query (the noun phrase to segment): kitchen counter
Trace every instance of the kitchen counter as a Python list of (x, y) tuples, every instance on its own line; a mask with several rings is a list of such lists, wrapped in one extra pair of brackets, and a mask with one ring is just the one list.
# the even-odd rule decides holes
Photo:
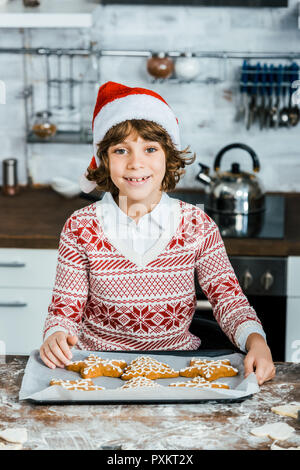
[(259, 438), (250, 434), (250, 430), (265, 423), (285, 422), (293, 427), (296, 432), (292, 438), (276, 444), (282, 447), (300, 446), (300, 423), (294, 418), (278, 416), (271, 411), (271, 407), (300, 400), (300, 363), (276, 363), (276, 377), (262, 386), (260, 392), (243, 402), (227, 404), (223, 403), (160, 405), (35, 405), (17, 399), (28, 356), (1, 356), (0, 361), (0, 428), (13, 427), (27, 427), (29, 437), (23, 448), (35, 450), (40, 449), (112, 449), (137, 450), (141, 449), (160, 450), (230, 449), (239, 450), (269, 450), (273, 440), (267, 438)]
[[(75, 211), (91, 203), (92, 202), (78, 197), (71, 199), (66, 199), (49, 188), (23, 188), (17, 197), (0, 196), (0, 211), (5, 222), (0, 224), (0, 248), (34, 248), (57, 249), (60, 233), (67, 218)], [(253, 239), (225, 238), (224, 242), (229, 256), (300, 256), (300, 193), (282, 193), (285, 197), (285, 239)], [(181, 190), (180, 193), (198, 194), (196, 190)]]

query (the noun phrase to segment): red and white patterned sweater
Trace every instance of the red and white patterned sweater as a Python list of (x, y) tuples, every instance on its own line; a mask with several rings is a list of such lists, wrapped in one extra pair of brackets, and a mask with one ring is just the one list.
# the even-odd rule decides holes
[(243, 293), (230, 263), (217, 225), (201, 208), (177, 199), (179, 219), (172, 236), (164, 240), (159, 239), (152, 249), (137, 258), (116, 240), (108, 239), (101, 227), (99, 215), (100, 201), (77, 211), (67, 220), (61, 234), (55, 285), (44, 328), (44, 338), (56, 331), (65, 331), (79, 338), (76, 348), (90, 350), (197, 350), (202, 340), (188, 331), (195, 311), (196, 299), (194, 281), (195, 269), (200, 286), (212, 305), (214, 316), (224, 332), (234, 344), (244, 351), (247, 337), (251, 332), (257, 332), (265, 338), (265, 334), (254, 310)]

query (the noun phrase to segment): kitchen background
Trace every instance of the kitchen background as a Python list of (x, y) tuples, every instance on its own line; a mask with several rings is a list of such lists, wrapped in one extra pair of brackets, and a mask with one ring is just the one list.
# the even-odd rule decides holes
[[(67, 217), (76, 210), (91, 202), (81, 197), (67, 199), (50, 190), (55, 178), (67, 178), (76, 185), (92, 156), (91, 131), (92, 114), (98, 86), (109, 80), (132, 86), (151, 88), (161, 94), (175, 111), (180, 123), (182, 147), (188, 146), (198, 156), (178, 185), (179, 198), (195, 204), (201, 203), (204, 186), (198, 179), (199, 162), (212, 168), (216, 155), (225, 146), (237, 141), (249, 146), (257, 153), (261, 169), (259, 176), (266, 192), (266, 207), (250, 214), (251, 207), (232, 217), (213, 214), (221, 230), (227, 252), (243, 290), (262, 321), (275, 360), (300, 361), (300, 193), (299, 124), (288, 126), (260, 127), (259, 119), (247, 129), (244, 118), (237, 119), (246, 94), (241, 95), (242, 69), (245, 57), (249, 59), (247, 65), (290, 66), (300, 63), (299, 1), (290, 0), (287, 8), (204, 7), (139, 5), (101, 5), (95, 0), (42, 0), (39, 9), (25, 9), (21, 0), (0, 0), (0, 83), (6, 87), (6, 104), (0, 104), (0, 160), (14, 158), (18, 160), (18, 178), (22, 185), (31, 184), (15, 197), (0, 196), (0, 215), (7, 214), (4, 224), (0, 224), (0, 316), (0, 350), (4, 343), (8, 353), (27, 353), (40, 346), (42, 329), (52, 293), (56, 266), (59, 235)], [(212, 317), (212, 309), (195, 280), (197, 307), (191, 328), (196, 335), (209, 338), (205, 348), (228, 347), (222, 332)], [(153, 52), (168, 52), (175, 64), (175, 73), (168, 79), (155, 80), (147, 71), (147, 61)], [(253, 161), (245, 151), (234, 148), (222, 156), (221, 170), (228, 170), (234, 161), (239, 162), (242, 170), (253, 173)], [(179, 77), (179, 60), (176, 54), (196, 52), (199, 70), (195, 78), (187, 81)], [(37, 112), (51, 110), (50, 123), (56, 127), (56, 133), (50, 138), (41, 137), (43, 116), (37, 116)], [(248, 196), (244, 186), (243, 191), (235, 190), (235, 198)], [(255, 200), (262, 202), (260, 187)], [(73, 56), (63, 54), (67, 50), (75, 52)], [(2, 165), (0, 165), (0, 186), (2, 179)], [(63, 10), (66, 16), (55, 15)]]
[[(91, 40), (96, 49), (111, 50), (177, 51), (181, 52), (204, 51), (276, 52), (288, 54), (299, 50), (298, 1), (290, 0), (288, 8), (254, 8), (162, 6), (148, 5), (100, 5), (96, 2), (85, 2), (94, 3), (93, 24), (92, 28), (36, 28), (32, 29), (0, 28), (0, 48), (32, 47), (67, 48), (88, 48)], [(299, 126), (266, 129), (260, 130), (256, 123), (247, 131), (243, 122), (235, 119), (240, 100), (239, 91), (240, 70), (243, 59), (228, 59), (200, 58), (200, 69), (197, 80), (186, 83), (169, 80), (154, 83), (146, 68), (147, 57), (102, 57), (92, 65), (89, 57), (75, 57), (73, 62), (74, 78), (79, 81), (92, 79), (98, 74), (100, 84), (108, 80), (117, 81), (130, 86), (143, 86), (151, 88), (162, 94), (173, 108), (179, 120), (183, 146), (190, 145), (197, 158), (193, 165), (189, 166), (177, 188), (198, 188), (203, 186), (195, 178), (199, 170), (198, 160), (211, 167), (215, 156), (222, 147), (232, 142), (244, 142), (256, 151), (261, 163), (260, 176), (267, 191), (300, 192)], [(46, 74), (46, 64), (45, 55), (26, 55), (28, 77), (24, 77), (23, 54), (0, 54), (0, 78), (6, 85), (6, 104), (1, 104), (0, 125), (0, 159), (11, 157), (17, 158), (19, 182), (26, 185), (28, 173), (35, 184), (50, 184), (54, 177), (62, 176), (76, 181), (89, 162), (92, 152), (92, 144), (63, 143), (30, 143), (26, 135), (35, 119), (26, 122), (23, 93), (25, 85), (33, 85), (33, 100), (27, 98), (28, 112), (30, 116), (32, 101), (34, 105), (34, 112), (47, 109)], [(84, 99), (88, 95), (85, 86), (77, 82), (73, 85), (75, 110), (71, 113), (72, 129), (80, 129), (80, 109), (84, 111)], [(222, 168), (227, 170), (236, 154), (245, 171), (252, 171), (252, 162), (245, 152), (243, 162), (237, 149), (223, 156)], [(55, 112), (53, 107), (53, 121), (61, 130), (70, 116)], [(58, 57), (51, 56), (49, 61), (52, 77), (58, 76)], [(290, 64), (287, 60), (268, 60), (252, 59), (251, 64), (261, 63)], [(62, 57), (61, 72), (63, 77), (68, 77), (69, 69), (68, 58)], [(66, 84), (61, 91), (64, 105), (69, 105), (69, 90)], [(57, 88), (54, 83), (51, 89), (52, 106), (57, 106)]]

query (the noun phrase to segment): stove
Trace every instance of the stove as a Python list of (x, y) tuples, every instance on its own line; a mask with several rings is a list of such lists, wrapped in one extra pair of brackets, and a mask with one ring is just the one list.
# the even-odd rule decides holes
[(171, 197), (177, 198), (194, 205), (201, 205), (201, 207), (217, 224), (223, 238), (247, 238), (270, 239), (284, 239), (285, 217), (285, 200), (283, 196), (277, 195), (265, 195), (265, 210), (259, 214), (244, 216), (235, 216), (233, 221), (227, 214), (221, 216), (206, 209), (208, 198), (207, 193), (186, 192), (175, 191), (177, 192), (167, 194)]
[[(287, 320), (286, 316), (287, 306), (287, 257), (239, 256), (228, 256), (243, 291), (256, 312), (262, 324), (266, 334), (268, 343), (275, 361), (284, 361), (286, 357), (285, 353)], [(173, 193), (168, 193), (170, 197), (178, 198), (194, 205), (199, 205), (218, 225), (222, 238), (246, 238), (257, 239), (258, 244), (260, 239), (283, 239), (285, 226), (285, 197), (278, 195), (265, 195), (265, 210), (257, 216), (242, 216), (233, 221), (227, 216), (218, 219), (218, 214), (209, 213), (206, 209), (208, 198), (206, 193), (177, 191)], [(212, 308), (202, 291), (195, 272), (195, 285), (197, 301), (196, 309), (190, 331), (203, 339), (203, 348), (214, 349), (235, 350), (214, 319)], [(276, 314), (276, 322), (273, 321)]]

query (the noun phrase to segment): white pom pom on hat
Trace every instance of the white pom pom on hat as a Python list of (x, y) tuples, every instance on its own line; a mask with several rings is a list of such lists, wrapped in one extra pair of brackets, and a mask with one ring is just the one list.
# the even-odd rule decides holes
[[(169, 135), (175, 147), (180, 151), (180, 139), (178, 121), (173, 111), (162, 97), (157, 93), (149, 89), (134, 87), (130, 87), (114, 82), (107, 82), (100, 87), (98, 93), (92, 121), (93, 137), (93, 150), (94, 154), (89, 166), (92, 169), (96, 169), (100, 164), (97, 154), (97, 144), (102, 140), (109, 129), (115, 125), (127, 120), (136, 119), (143, 119), (155, 122), (163, 127)], [(88, 193), (96, 188), (96, 182), (86, 179), (87, 171), (81, 177), (79, 183), (83, 192)]]

